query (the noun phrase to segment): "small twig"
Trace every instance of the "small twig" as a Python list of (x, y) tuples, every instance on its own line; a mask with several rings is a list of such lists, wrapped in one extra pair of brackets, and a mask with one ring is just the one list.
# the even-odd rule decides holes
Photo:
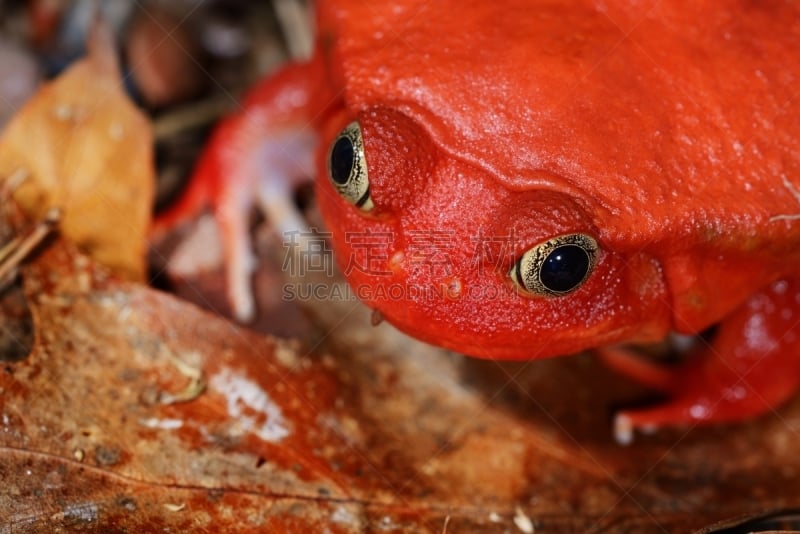
[(286, 42), (289, 54), (293, 60), (306, 60), (311, 57), (313, 46), (313, 40), (308, 9), (298, 0), (273, 0), (276, 15)]
[(17, 248), (21, 242), (22, 238), (16, 235), (12, 240), (8, 242), (0, 248), (0, 266), (5, 262), (6, 258), (10, 256)]
[(45, 216), (27, 236), (15, 238), (0, 250), (0, 281), (5, 281), (30, 254), (53, 230), (56, 226), (60, 218), (61, 213), (59, 208), (51, 208)]
[(193, 103), (165, 114), (154, 120), (153, 125), (154, 136), (156, 141), (161, 141), (180, 132), (212, 124), (222, 117), (235, 109), (235, 102), (228, 96), (212, 98)]

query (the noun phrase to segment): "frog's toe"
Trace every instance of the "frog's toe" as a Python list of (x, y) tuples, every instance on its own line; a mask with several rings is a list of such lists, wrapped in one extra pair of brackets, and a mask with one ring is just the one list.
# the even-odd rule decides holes
[(671, 400), (655, 406), (646, 408), (626, 410), (617, 413), (614, 418), (613, 429), (614, 438), (620, 445), (627, 445), (633, 442), (636, 431), (648, 434), (652, 433), (663, 427), (686, 426), (693, 426), (717, 415), (717, 406), (707, 401), (710, 399), (692, 399), (690, 396)]
[(241, 189), (234, 191), (228, 191), (218, 199), (215, 216), (219, 224), (226, 261), (226, 275), (227, 297), (233, 316), (240, 322), (249, 322), (254, 318), (256, 311), (251, 279), (256, 263), (251, 247), (251, 242), (248, 225), (248, 217), (252, 201), (249, 197), (247, 189)]
[(246, 323), (250, 322), (255, 318), (256, 312), (256, 307), (251, 285), (252, 261), (249, 257), (232, 259), (231, 264), (229, 268), (231, 272), (231, 278), (228, 282), (228, 298), (234, 318), (241, 323)]

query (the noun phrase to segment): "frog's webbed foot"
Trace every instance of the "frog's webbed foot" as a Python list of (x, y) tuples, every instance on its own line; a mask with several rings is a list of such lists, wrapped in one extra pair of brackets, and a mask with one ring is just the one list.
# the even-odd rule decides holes
[(616, 413), (614, 425), (615, 438), (621, 443), (630, 443), (635, 429), (646, 431), (668, 426), (741, 421), (776, 409), (793, 395), (800, 385), (800, 301), (800, 281), (783, 281), (775, 283), (753, 297), (721, 322), (714, 338), (701, 344), (687, 362), (674, 368), (643, 362), (621, 349), (604, 349), (601, 357), (615, 369), (666, 394), (667, 402), (647, 408), (626, 410)]

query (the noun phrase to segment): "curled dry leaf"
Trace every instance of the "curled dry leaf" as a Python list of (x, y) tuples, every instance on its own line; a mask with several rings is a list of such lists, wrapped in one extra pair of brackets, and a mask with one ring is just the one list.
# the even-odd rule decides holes
[(151, 128), (149, 122), (136, 108), (125, 94), (111, 38), (106, 29), (98, 24), (89, 43), (89, 56), (76, 63), (55, 80), (44, 85), (7, 126), (0, 141), (0, 178), (5, 179), (19, 172), (27, 173), (28, 179), (15, 191), (15, 197), (30, 218), (39, 219), (53, 206), (62, 209), (61, 230), (65, 236), (118, 274), (132, 280), (143, 280), (145, 272), (146, 234), (149, 225), (155, 177), (153, 164)]

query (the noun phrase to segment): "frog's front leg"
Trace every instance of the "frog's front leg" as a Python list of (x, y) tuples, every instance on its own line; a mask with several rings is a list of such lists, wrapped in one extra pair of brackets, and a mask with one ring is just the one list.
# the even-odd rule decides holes
[(667, 394), (669, 398), (665, 403), (648, 408), (622, 411), (615, 417), (615, 434), (619, 442), (626, 443), (631, 441), (634, 429), (650, 429), (681, 424), (696, 424), (710, 422), (730, 422), (744, 420), (776, 409), (793, 395), (800, 385), (800, 280), (779, 280), (755, 295), (721, 322), (713, 339), (699, 347), (686, 364), (674, 369), (645, 364), (626, 356), (617, 349), (607, 349), (603, 357), (614, 368)]
[(171, 210), (157, 218), (154, 228), (155, 235), (174, 226), (180, 221), (195, 215), (204, 205), (210, 205), (220, 228), (225, 260), (227, 297), (235, 317), (241, 321), (252, 320), (255, 308), (250, 279), (254, 264), (249, 233), (250, 208), (255, 204), (263, 211), (273, 228), (280, 233), (303, 230), (304, 223), (293, 202), (293, 190), (299, 180), (310, 180), (313, 176), (313, 155), (316, 144), (316, 127), (327, 111), (333, 108), (335, 100), (327, 91), (324, 81), (324, 69), (319, 59), (310, 62), (290, 64), (252, 89), (247, 95), (239, 112), (225, 119), (217, 126), (205, 148), (186, 192)]
[[(307, 108), (293, 109), (292, 114), (276, 117), (270, 101), (247, 105), (242, 115), (221, 126), (223, 135), (215, 137), (208, 149), (216, 159), (217, 181), (220, 185), (211, 201), (220, 230), (225, 260), (227, 296), (235, 318), (243, 322), (251, 320), (256, 312), (251, 281), (255, 260), (251, 247), (249, 222), (252, 205), (258, 206), (275, 232), (282, 236), (305, 229), (306, 224), (294, 203), (293, 191), (299, 182), (313, 178), (313, 155), (316, 144), (316, 137)], [(297, 90), (296, 85), (291, 87), (281, 86), (280, 90)]]

